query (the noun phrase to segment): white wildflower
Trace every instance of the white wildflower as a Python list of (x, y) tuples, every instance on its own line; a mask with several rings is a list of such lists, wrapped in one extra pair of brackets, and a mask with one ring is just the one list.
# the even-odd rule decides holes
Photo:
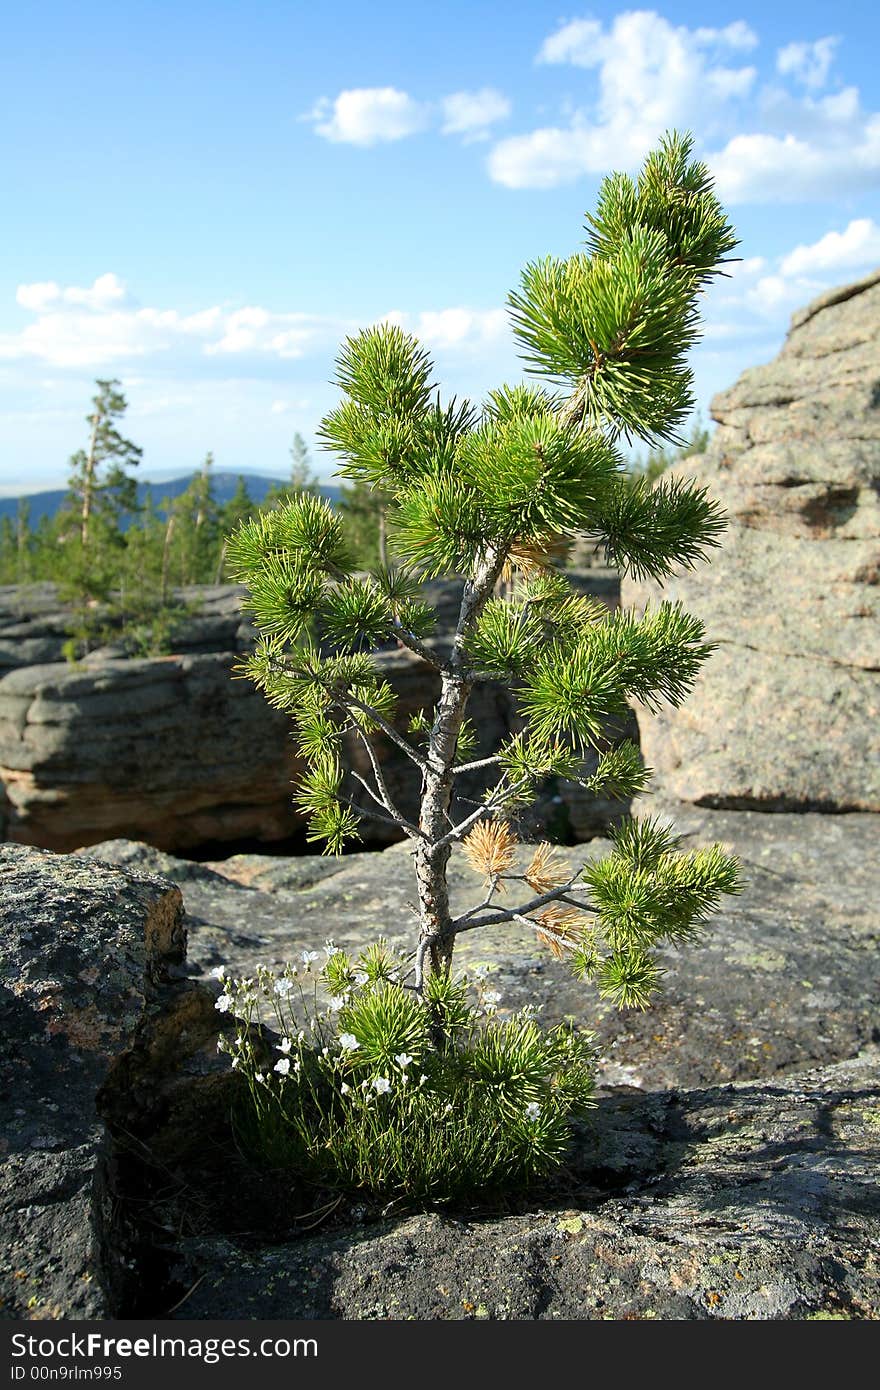
[(358, 1040), (354, 1034), (344, 1032), (339, 1035), (339, 1044), (343, 1051), (353, 1051), (358, 1049), (360, 1045)]
[(483, 995), (483, 1001), (485, 1005), (493, 1007), (497, 1006), (500, 1003), (502, 996), (500, 992), (496, 990), (492, 990), (490, 991), (486, 991)]
[(218, 997), (214, 1005), (215, 1009), (223, 1013), (229, 1011), (233, 1002), (233, 997), (226, 992)]
[(339, 1012), (345, 1005), (347, 1001), (345, 995), (339, 996), (331, 996), (328, 1002), (330, 1012), (333, 1013)]
[(398, 1067), (403, 1071), (412, 1064), (415, 1058), (403, 1052), (394, 1056), (394, 1060)]
[(532, 1122), (537, 1121), (540, 1116), (541, 1111), (541, 1107), (538, 1102), (532, 1101), (525, 1106), (524, 1112), (526, 1119)]
[(357, 985), (362, 986), (368, 982), (369, 977), (366, 971), (360, 970), (354, 973), (354, 981)]
[(274, 993), (281, 997), (285, 997), (291, 992), (294, 987), (291, 980), (284, 978), (280, 978), (275, 982), (274, 989)]
[(328, 960), (337, 954), (341, 954), (341, 948), (335, 945), (332, 941), (328, 940), (325, 944), (323, 948)]
[(391, 1083), (389, 1079), (385, 1077), (377, 1077), (373, 1079), (372, 1085), (377, 1094), (387, 1094), (391, 1089)]
[(220, 965), (213, 968), (209, 973), (210, 978), (221, 980), (225, 978), (226, 969), (224, 965)]
[(276, 1062), (274, 1070), (282, 1075), (286, 1075), (289, 1073), (291, 1064), (289, 1058), (283, 1057)]
[(341, 1094), (346, 1094), (350, 1092), (351, 1088), (346, 1082), (341, 1082), (340, 1088)]
[(301, 954), (301, 960), (307, 970), (310, 969), (311, 963), (319, 959), (320, 952), (304, 950)]
[(287, 1055), (291, 1050), (292, 1044), (290, 1037), (284, 1037), (278, 1046), (278, 1050)]

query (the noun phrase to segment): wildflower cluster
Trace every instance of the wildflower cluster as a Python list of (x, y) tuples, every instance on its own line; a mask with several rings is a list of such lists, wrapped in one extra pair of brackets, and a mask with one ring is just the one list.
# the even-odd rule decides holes
[(500, 1017), (501, 996), (486, 971), (477, 971), (472, 985), (465, 979), (435, 974), (422, 996), (409, 984), (410, 964), (379, 941), (353, 958), (329, 941), (321, 953), (307, 951), (280, 973), (259, 965), (253, 978), (232, 979), (217, 971), (223, 988), (215, 1007), (235, 1021), (218, 1045), (246, 1080), (250, 1102), (239, 1117), (239, 1128), (249, 1147), (264, 1160), (320, 1187), (375, 1196), (440, 1201), (487, 1190), (522, 1185), (552, 1172), (564, 1158), (569, 1143), (571, 1119), (590, 1105), (594, 1058), (590, 1037), (566, 1025), (541, 1029), (531, 1008)]

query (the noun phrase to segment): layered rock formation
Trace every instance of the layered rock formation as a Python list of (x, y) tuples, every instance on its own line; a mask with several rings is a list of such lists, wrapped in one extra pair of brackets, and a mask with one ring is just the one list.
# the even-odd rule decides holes
[[(145, 840), (161, 848), (180, 850), (245, 841), (292, 841), (303, 827), (291, 803), (291, 784), (297, 769), (287, 716), (273, 709), (249, 681), (231, 677), (237, 656), (252, 645), (255, 633), (240, 611), (242, 588), (233, 585), (180, 591), (192, 611), (173, 634), (173, 655), (152, 658), (127, 657), (121, 645), (100, 649), (75, 666), (62, 659), (68, 620), (49, 584), (29, 590), (0, 589), (0, 837), (63, 851), (114, 836)], [(597, 832), (619, 808), (571, 787), (546, 786), (537, 814), (564, 838), (584, 838)], [(404, 730), (411, 715), (433, 706), (440, 683), (425, 663), (403, 650), (380, 653), (376, 665), (398, 692), (398, 724)], [(511, 695), (498, 685), (477, 687), (468, 710), (487, 753), (516, 725)], [(406, 757), (381, 737), (375, 743), (390, 790), (406, 815), (417, 816), (418, 782)], [(458, 613), (460, 586), (438, 583), (427, 586), (425, 598), (438, 611), (438, 643), (447, 640)], [(594, 570), (580, 577), (580, 586), (615, 607), (618, 581), (609, 571)], [(363, 775), (371, 771), (365, 751), (353, 736), (344, 751), (349, 764)], [(387, 844), (390, 837), (381, 823), (365, 822), (364, 843)], [(473, 798), (484, 786), (478, 774), (461, 779), (461, 795)]]
[(679, 711), (638, 712), (643, 753), (657, 774), (654, 785), (671, 798), (714, 807), (844, 811), (880, 809), (880, 278), (879, 272), (858, 283), (826, 294), (795, 315), (785, 346), (773, 363), (746, 371), (734, 387), (714, 398), (711, 412), (720, 425), (706, 454), (678, 465), (676, 471), (701, 481), (729, 513), (729, 529), (710, 562), (664, 585), (623, 583), (622, 603), (640, 608), (669, 596), (703, 619), (718, 650), (705, 667), (696, 689)]

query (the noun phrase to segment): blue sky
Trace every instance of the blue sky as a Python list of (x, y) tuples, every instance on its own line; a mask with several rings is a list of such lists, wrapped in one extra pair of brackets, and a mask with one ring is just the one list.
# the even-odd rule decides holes
[[(692, 129), (742, 239), (736, 275), (713, 286), (703, 305), (707, 336), (693, 357), (699, 403), (780, 348), (792, 310), (830, 286), (858, 278), (880, 264), (880, 20), (863, 4), (666, 4), (644, 8), (597, 4), (560, 10), (555, 3), (253, 3), (48, 3), (7, 13), (0, 62), (0, 190), (0, 493), (61, 485), (69, 455), (85, 442), (84, 420), (96, 376), (119, 376), (130, 402), (125, 431), (144, 448), (143, 476), (169, 476), (194, 468), (210, 448), (219, 467), (285, 474), (293, 431), (309, 440), (336, 393), (330, 382), (336, 348), (345, 334), (389, 316), (420, 335), (433, 352), (443, 390), (475, 397), (520, 373), (503, 305), (527, 259), (575, 250), (604, 172), (635, 168), (665, 127)], [(315, 451), (315, 462), (328, 473), (331, 459)]]

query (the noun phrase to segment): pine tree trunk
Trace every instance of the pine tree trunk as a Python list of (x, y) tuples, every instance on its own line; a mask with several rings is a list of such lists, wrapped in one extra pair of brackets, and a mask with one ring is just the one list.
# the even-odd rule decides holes
[(387, 544), (387, 531), (386, 514), (384, 505), (380, 505), (378, 519), (378, 550), (379, 562), (381, 566), (387, 567), (388, 563)]
[(415, 855), (420, 927), (416, 974), (416, 988), (422, 990), (425, 967), (433, 973), (449, 973), (455, 941), (451, 933), (452, 917), (449, 904), (447, 870), (452, 844), (438, 844), (451, 830), (450, 810), (457, 745), (472, 685), (466, 678), (467, 661), (464, 649), (466, 639), (492, 593), (503, 565), (503, 557), (490, 550), (479, 567), (473, 581), (466, 581), (450, 661), (451, 671), (444, 673), (435, 719), (428, 745), (428, 769), (423, 776), (419, 827), (426, 838), (418, 841)]
[(81, 515), (81, 543), (84, 549), (88, 542), (89, 523), (92, 506), (95, 475), (97, 434), (99, 422), (99, 414), (97, 410), (92, 418), (92, 431), (83, 477), (83, 493)]

